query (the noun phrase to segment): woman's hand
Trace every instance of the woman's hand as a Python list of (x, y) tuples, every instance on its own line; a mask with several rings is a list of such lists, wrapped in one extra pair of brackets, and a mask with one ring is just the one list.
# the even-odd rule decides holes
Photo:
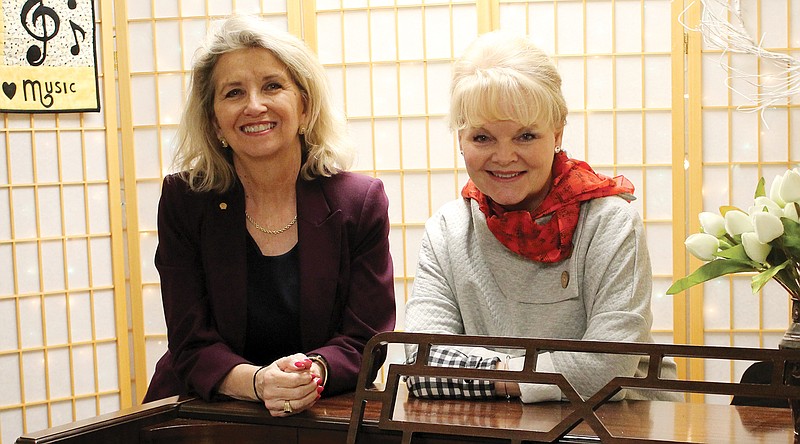
[(321, 376), (312, 371), (312, 361), (302, 354), (295, 354), (277, 360), (265, 367), (254, 369), (254, 388), (257, 395), (262, 401), (272, 416), (284, 417), (309, 409), (320, 397), (323, 389)]

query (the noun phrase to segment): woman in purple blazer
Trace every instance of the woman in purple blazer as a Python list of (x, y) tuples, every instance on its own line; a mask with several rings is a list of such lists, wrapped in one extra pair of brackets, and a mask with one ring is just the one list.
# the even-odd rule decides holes
[(331, 105), (323, 69), (306, 45), (291, 35), (272, 29), (254, 17), (233, 17), (215, 25), (195, 58), (189, 95), (179, 128), (176, 164), (181, 172), (164, 178), (158, 216), (159, 243), (155, 260), (160, 276), (169, 343), (167, 352), (158, 362), (145, 401), (181, 394), (196, 394), (205, 399), (230, 398), (260, 401), (274, 416), (286, 416), (310, 408), (322, 394), (333, 394), (354, 389), (364, 346), (375, 333), (394, 329), (395, 316), (392, 263), (389, 251), (388, 201), (380, 180), (343, 171), (350, 163), (344, 147), (344, 121)]

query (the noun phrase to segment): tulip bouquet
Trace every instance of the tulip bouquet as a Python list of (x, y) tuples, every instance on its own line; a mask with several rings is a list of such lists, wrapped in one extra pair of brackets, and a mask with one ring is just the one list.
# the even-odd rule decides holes
[(761, 178), (756, 189), (753, 205), (746, 211), (730, 206), (720, 207), (720, 213), (702, 212), (699, 216), (702, 232), (690, 235), (685, 242), (686, 248), (694, 257), (707, 262), (689, 275), (676, 281), (668, 290), (666, 294), (674, 294), (711, 279), (728, 274), (743, 272), (754, 272), (751, 282), (752, 293), (759, 291), (770, 279), (774, 279), (796, 300), (800, 301), (800, 225), (798, 216), (800, 212), (800, 171), (796, 168), (774, 178), (768, 196), (765, 190), (765, 179)]

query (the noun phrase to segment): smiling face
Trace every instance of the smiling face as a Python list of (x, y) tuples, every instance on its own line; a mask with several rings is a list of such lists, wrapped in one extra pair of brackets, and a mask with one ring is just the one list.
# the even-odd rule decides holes
[(213, 72), (214, 97), (213, 106), (214, 115), (213, 122), (217, 136), (225, 140), (240, 160), (271, 158), (278, 156), (300, 156), (301, 145), (297, 129), (306, 122), (304, 101), (300, 90), (292, 79), (285, 65), (268, 50), (261, 48), (246, 48), (220, 55)]
[(540, 127), (536, 125), (524, 126), (511, 120), (487, 122), (477, 128), (469, 128), (459, 131), (459, 140), (469, 177), (481, 192), (509, 211), (520, 210), (532, 211), (540, 204), (548, 192), (552, 181), (552, 168), (555, 147), (560, 145), (562, 132)]

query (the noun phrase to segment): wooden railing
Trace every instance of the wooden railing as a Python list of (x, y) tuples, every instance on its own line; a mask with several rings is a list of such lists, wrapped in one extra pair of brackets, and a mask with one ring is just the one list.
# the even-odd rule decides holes
[[(678, 345), (496, 337), (388, 332), (376, 336), (368, 342), (356, 391), (347, 440), (348, 444), (356, 444), (366, 404), (373, 401), (382, 404), (378, 425), (379, 429), (401, 431), (403, 444), (410, 443), (415, 432), (457, 436), (475, 436), (508, 440), (513, 444), (518, 444), (524, 441), (554, 442), (563, 438), (580, 423), (586, 423), (603, 443), (658, 442), (684, 443), (690, 440), (664, 440), (614, 435), (598, 413), (601, 407), (611, 404), (609, 400), (622, 389), (644, 389), (674, 392), (731, 395), (766, 398), (800, 399), (800, 387), (787, 383), (792, 369), (800, 359), (797, 350), (758, 349), (754, 348)], [(401, 378), (409, 376), (472, 379), (558, 385), (568, 402), (568, 407), (561, 419), (545, 430), (529, 430), (505, 427), (485, 427), (478, 421), (466, 420), (462, 423), (446, 423), (422, 416), (412, 418), (399, 414), (404, 409), (397, 409), (398, 392), (402, 391)], [(614, 377), (596, 393), (584, 400), (562, 374), (535, 371), (538, 353), (552, 351), (645, 356), (649, 358), (648, 373), (643, 377)], [(748, 384), (699, 380), (676, 380), (663, 378), (658, 371), (666, 357), (698, 359), (716, 359), (732, 361), (764, 361), (772, 364), (772, 373), (769, 384)], [(427, 364), (430, 351), (433, 346), (476, 346), (525, 351), (525, 361), (522, 371), (488, 370), (439, 367)], [(413, 345), (417, 347), (418, 353), (416, 361), (410, 364), (389, 364), (385, 386), (375, 387), (366, 375), (376, 359), (383, 355), (383, 348), (392, 344)]]

